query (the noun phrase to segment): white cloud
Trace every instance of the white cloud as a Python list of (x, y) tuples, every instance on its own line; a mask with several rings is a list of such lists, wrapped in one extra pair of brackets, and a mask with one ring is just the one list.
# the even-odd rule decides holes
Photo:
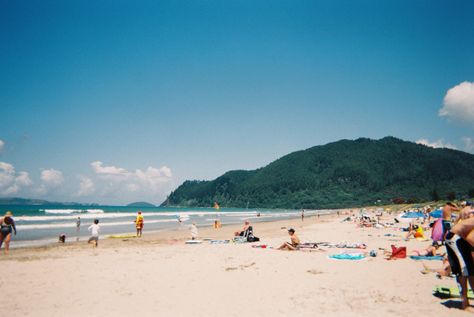
[(22, 171), (18, 173), (15, 170), (14, 166), (8, 163), (0, 162), (0, 195), (5, 196), (17, 194), (23, 187), (31, 186), (32, 182), (27, 172)]
[(96, 173), (101, 175), (120, 176), (126, 176), (130, 173), (125, 170), (125, 169), (113, 166), (103, 166), (103, 162), (99, 161), (96, 161), (91, 163), (91, 165)]
[(96, 184), (99, 189), (98, 193), (102, 196), (110, 196), (117, 197), (122, 199), (132, 193), (135, 194), (130, 199), (138, 198), (142, 197), (156, 200), (157, 196), (164, 196), (169, 191), (172, 178), (172, 172), (169, 167), (163, 166), (159, 168), (149, 167), (144, 170), (137, 169), (133, 172), (121, 167), (112, 166), (106, 166), (102, 161), (95, 161), (90, 164), (98, 178)]
[(453, 145), (449, 143), (445, 143), (443, 139), (441, 139), (431, 142), (429, 140), (425, 139), (421, 139), (415, 142), (418, 144), (419, 144), (434, 148), (444, 148), (455, 149), (457, 148)]
[(454, 87), (448, 90), (444, 98), (443, 107), (439, 111), (439, 116), (446, 117), (455, 120), (461, 121), (474, 122), (474, 82), (465, 81)]
[(50, 190), (55, 189), (62, 185), (64, 183), (64, 179), (63, 175), (61, 171), (52, 168), (48, 169), (44, 169), (41, 171), (40, 178), (42, 182), (42, 184), (36, 189), (36, 193), (42, 195), (43, 195), (47, 194)]
[(90, 178), (82, 176), (79, 176), (80, 181), (79, 185), (79, 189), (77, 193), (77, 196), (87, 196), (92, 194), (95, 190), (95, 186), (93, 182)]
[(474, 152), (474, 139), (469, 137), (463, 137), (462, 139), (464, 143), (465, 150), (469, 152)]
[(5, 142), (4, 141), (0, 139), (0, 154), (3, 150), (5, 145)]
[(41, 180), (46, 184), (49, 186), (56, 187), (64, 183), (64, 178), (62, 172), (52, 168), (50, 169), (45, 169), (41, 171)]

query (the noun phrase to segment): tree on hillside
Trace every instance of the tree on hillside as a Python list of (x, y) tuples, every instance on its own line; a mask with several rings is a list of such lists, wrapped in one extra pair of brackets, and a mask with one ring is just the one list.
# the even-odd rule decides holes
[(471, 188), (468, 192), (468, 195), (470, 198), (474, 198), (474, 187), (472, 190)]
[(430, 194), (432, 202), (433, 201), (439, 201), (440, 199), (440, 197), (436, 189), (434, 189)]
[(456, 199), (456, 193), (454, 192), (451, 192), (447, 193), (447, 199), (451, 201), (452, 201)]

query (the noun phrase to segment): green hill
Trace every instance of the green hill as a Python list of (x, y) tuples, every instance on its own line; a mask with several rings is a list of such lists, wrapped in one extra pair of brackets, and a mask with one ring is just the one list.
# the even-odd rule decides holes
[(344, 140), (295, 152), (281, 158), (260, 169), (249, 171), (238, 170), (228, 172), (212, 181), (186, 181), (173, 192), (161, 206), (211, 206), (215, 200), (223, 207), (308, 208), (336, 208), (353, 206), (372, 205), (379, 199), (383, 203), (395, 201), (419, 202), (432, 200), (461, 198), (474, 195), (474, 155), (452, 149), (436, 149), (391, 137), (387, 137), (379, 140), (361, 138), (354, 141)]

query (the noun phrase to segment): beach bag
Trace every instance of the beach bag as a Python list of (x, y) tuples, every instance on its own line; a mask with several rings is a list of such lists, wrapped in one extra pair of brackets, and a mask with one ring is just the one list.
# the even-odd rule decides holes
[(443, 241), (443, 231), (442, 220), (441, 218), (437, 220), (436, 221), (433, 226), (431, 235), (431, 239), (434, 241)]
[(395, 245), (391, 245), (392, 250), (392, 254), (389, 259), (399, 259), (406, 258), (407, 254), (407, 252), (406, 247), (402, 246), (403, 247), (396, 247)]
[(261, 240), (257, 237), (253, 236), (253, 234), (252, 234), (248, 236), (247, 239), (248, 242), (257, 242)]

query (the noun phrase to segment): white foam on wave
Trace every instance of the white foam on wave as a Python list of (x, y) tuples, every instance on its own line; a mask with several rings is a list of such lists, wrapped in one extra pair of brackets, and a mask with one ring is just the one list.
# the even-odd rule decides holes
[(48, 214), (63, 214), (82, 213), (91, 213), (93, 214), (104, 213), (104, 210), (100, 209), (42, 209), (39, 211), (43, 211)]
[[(75, 223), (55, 223), (51, 224), (40, 224), (22, 225), (18, 225), (15, 227), (19, 230), (25, 230), (42, 229), (65, 228), (74, 228), (76, 227)], [(118, 222), (100, 223), (98, 224), (102, 227), (114, 226), (127, 225), (133, 226), (133, 222), (129, 221), (124, 222)], [(159, 220), (149, 220), (144, 223), (146, 224), (159, 223), (176, 222), (176, 220), (166, 219)], [(82, 227), (89, 227), (89, 224), (87, 224)]]
[[(74, 209), (67, 209), (63, 210), (55, 209), (54, 212), (48, 212), (44, 210), (49, 215), (43, 216), (21, 216), (15, 217), (15, 220), (20, 221), (44, 221), (67, 220), (71, 220), (79, 218), (83, 219), (100, 219), (130, 217), (134, 217), (138, 214), (134, 212), (105, 212), (99, 208), (100, 212), (75, 213), (70, 210)], [(142, 214), (145, 218), (154, 216), (171, 217), (175, 218), (180, 217), (185, 217), (198, 216), (200, 217), (212, 215), (217, 216), (227, 216), (238, 217), (255, 215), (257, 213), (241, 212), (227, 212), (223, 213), (209, 212), (196, 212), (193, 211), (189, 212), (143, 212)]]

